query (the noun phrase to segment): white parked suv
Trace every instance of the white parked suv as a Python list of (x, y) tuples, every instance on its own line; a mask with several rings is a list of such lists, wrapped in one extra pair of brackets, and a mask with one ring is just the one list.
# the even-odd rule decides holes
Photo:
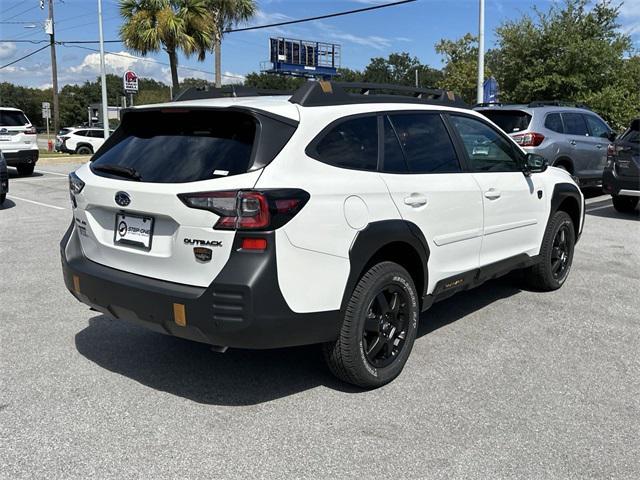
[(74, 221), (60, 243), (65, 284), (75, 298), (108, 316), (133, 321), (164, 333), (214, 345), (222, 352), (228, 347), (269, 348), (321, 343), (330, 369), (342, 380), (364, 387), (378, 387), (399, 375), (415, 342), (419, 314), (435, 302), (516, 269), (526, 268), (531, 285), (543, 291), (560, 288), (568, 276), (584, 216), (584, 198), (567, 171), (547, 166), (538, 156), (527, 154), (487, 118), (467, 108), (450, 92), (383, 85), (308, 82), (291, 96), (191, 99), (127, 110), (119, 128), (89, 162), (69, 176)]
[(7, 165), (16, 167), (20, 175), (31, 175), (39, 158), (39, 151), (37, 143), (37, 134), (36, 129), (26, 116), (23, 111), (15, 108), (5, 107), (0, 107), (0, 150), (3, 152)]
[(102, 128), (88, 128), (78, 127), (76, 128), (65, 128), (56, 136), (55, 147), (56, 151), (67, 153), (76, 153), (82, 155), (91, 155), (97, 151), (105, 142), (104, 136), (104, 132)]

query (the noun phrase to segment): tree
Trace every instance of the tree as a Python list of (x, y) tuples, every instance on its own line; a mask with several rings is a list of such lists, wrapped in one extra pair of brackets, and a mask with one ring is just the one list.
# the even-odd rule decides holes
[(262, 89), (285, 90), (291, 91), (300, 87), (306, 80), (303, 78), (299, 78), (288, 76), (271, 74), (262, 72), (257, 74), (256, 72), (247, 74), (244, 84), (246, 86)]
[(182, 51), (187, 57), (195, 53), (200, 61), (204, 60), (206, 49), (213, 43), (213, 21), (212, 16), (207, 7), (207, 0), (119, 0), (120, 14), (124, 18), (124, 22), (120, 29), (120, 35), (126, 47), (144, 56), (150, 52), (158, 52), (162, 48), (168, 53), (173, 87), (176, 93), (179, 86), (178, 69), (178, 52)]
[(399, 85), (415, 86), (415, 72), (418, 70), (419, 86), (426, 87), (435, 87), (441, 77), (441, 73), (437, 70), (425, 65), (421, 64), (417, 57), (412, 57), (406, 52), (400, 53), (391, 53), (387, 59), (380, 57), (372, 58), (363, 73), (363, 80), (367, 82), (378, 83), (387, 83)]
[(589, 0), (565, 0), (564, 4), (552, 6), (547, 12), (535, 11), (535, 18), (525, 15), (518, 19), (504, 23), (496, 30), (499, 53), (496, 59), (496, 75), (503, 91), (502, 100), (517, 102), (528, 102), (532, 100), (567, 100), (587, 103), (613, 125), (620, 127), (637, 115), (640, 107), (640, 72), (638, 56), (633, 54), (631, 38), (622, 32), (617, 23), (620, 9), (608, 0), (600, 0), (591, 7)]
[[(477, 38), (468, 32), (466, 35), (459, 39), (455, 40), (442, 39), (435, 46), (436, 52), (443, 56), (443, 61), (445, 65), (442, 71), (443, 76), (438, 83), (440, 87), (450, 90), (460, 95), (469, 104), (475, 103), (477, 92), (478, 51)], [(491, 75), (491, 71), (486, 65), (485, 70), (485, 79)]]
[(207, 4), (213, 20), (213, 37), (210, 45), (215, 55), (215, 87), (221, 87), (221, 79), (222, 75), (221, 68), (221, 46), (222, 38), (226, 30), (230, 29), (239, 22), (247, 21), (255, 15), (257, 10), (257, 6), (255, 0), (207, 0)]

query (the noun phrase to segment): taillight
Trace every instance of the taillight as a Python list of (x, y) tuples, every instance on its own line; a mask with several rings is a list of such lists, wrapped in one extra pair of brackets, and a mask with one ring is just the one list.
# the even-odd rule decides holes
[(33, 127), (28, 127), (24, 132), (24, 134), (30, 134), (28, 135), (36, 134), (37, 132), (36, 128), (32, 126)]
[(520, 146), (525, 147), (532, 147), (539, 146), (543, 141), (545, 137), (541, 134), (531, 132), (533, 133), (528, 133), (516, 135), (512, 137)]
[(201, 192), (177, 195), (188, 207), (210, 211), (220, 216), (213, 228), (217, 229), (238, 230), (270, 230), (278, 228), (285, 224), (299, 212), (309, 198), (309, 194), (303, 190), (295, 189), (276, 189), (272, 190), (248, 190), (205, 192)]

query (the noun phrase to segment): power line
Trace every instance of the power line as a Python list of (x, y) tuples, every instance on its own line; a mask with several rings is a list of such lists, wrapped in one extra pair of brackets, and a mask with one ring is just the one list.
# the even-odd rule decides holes
[(49, 44), (46, 45), (26, 55), (0, 67), (0, 70), (10, 66), (33, 55), (34, 55), (43, 50), (49, 47)]
[(39, 7), (38, 6), (38, 5), (31, 7), (11, 17), (4, 19), (5, 22), (13, 19), (31, 11)]
[(390, 7), (414, 2), (417, 0), (401, 0), (395, 2), (377, 5), (341, 12), (317, 16), (294, 20), (280, 22), (271, 24), (224, 30), (224, 33), (229, 33), (247, 31), (262, 29), (293, 24), (342, 16)]

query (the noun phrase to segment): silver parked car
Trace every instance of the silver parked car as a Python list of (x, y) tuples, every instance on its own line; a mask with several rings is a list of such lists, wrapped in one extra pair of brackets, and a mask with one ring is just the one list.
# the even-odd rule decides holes
[(607, 148), (616, 135), (602, 118), (584, 106), (569, 106), (560, 102), (534, 102), (527, 105), (483, 104), (475, 108), (499, 126), (529, 153), (534, 153), (545, 157), (551, 165), (565, 169), (580, 181), (581, 185), (597, 184), (601, 182), (607, 158)]

